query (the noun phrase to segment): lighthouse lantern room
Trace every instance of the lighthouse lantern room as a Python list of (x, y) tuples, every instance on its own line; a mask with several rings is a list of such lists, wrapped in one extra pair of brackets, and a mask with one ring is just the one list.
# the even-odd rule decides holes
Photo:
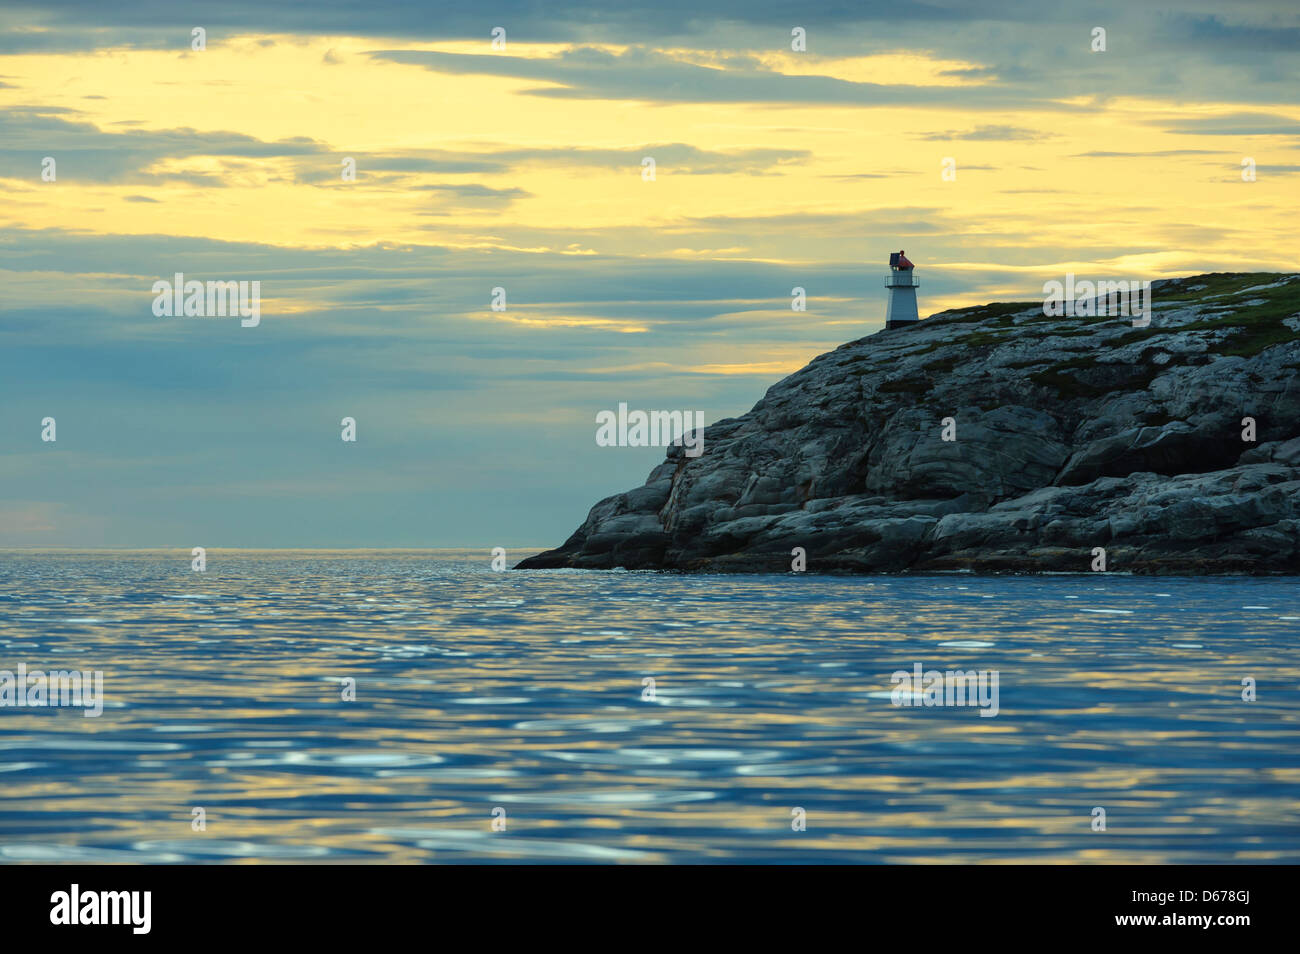
[(914, 266), (906, 257), (904, 251), (890, 254), (890, 271), (885, 284), (889, 294), (885, 325), (886, 329), (910, 325), (919, 321), (915, 288), (920, 284), (913, 274)]

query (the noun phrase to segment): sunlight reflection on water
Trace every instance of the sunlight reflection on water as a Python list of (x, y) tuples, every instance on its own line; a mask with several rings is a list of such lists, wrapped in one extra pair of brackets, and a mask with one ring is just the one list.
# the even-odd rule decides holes
[[(0, 860), (12, 862), (574, 861), (579, 862), (1222, 862), (1300, 860), (1300, 770), (1296, 580), (1057, 576), (1040, 578), (724, 576), (548, 571), (492, 573), (487, 551), (210, 551), (203, 575), (180, 552), (0, 553), (0, 668), (103, 670), (106, 707), (98, 719), (70, 709), (0, 708)], [(999, 671), (1000, 714), (985, 719), (974, 709), (892, 706), (891, 672), (925, 668)], [(1092, 807), (1107, 808), (1107, 832), (1091, 832)], [(1258, 680), (1258, 701), (1241, 701), (1242, 677)], [(807, 831), (791, 831), (791, 808), (806, 809)], [(343, 678), (356, 679), (356, 702), (341, 701)], [(191, 831), (193, 807), (206, 811), (207, 831)], [(494, 807), (506, 810), (507, 831), (491, 830)], [(655, 679), (654, 699), (642, 698), (644, 677)]]

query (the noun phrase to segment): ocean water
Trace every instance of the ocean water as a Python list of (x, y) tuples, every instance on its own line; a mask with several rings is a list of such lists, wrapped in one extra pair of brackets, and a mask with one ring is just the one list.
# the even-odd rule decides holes
[[(0, 862), (312, 863), (543, 862), (689, 863), (1300, 862), (1300, 590), (1295, 579), (1156, 579), (1106, 575), (984, 578), (960, 575), (872, 578), (491, 570), (488, 551), (209, 551), (207, 572), (192, 572), (187, 552), (0, 553), (0, 670), (102, 670), (105, 708), (96, 719), (75, 708), (0, 707)], [(891, 673), (923, 669), (997, 671), (998, 715), (985, 718), (977, 707), (893, 705)], [(1242, 701), (1242, 678), (1256, 679), (1256, 701)], [(1106, 809), (1106, 831), (1093, 831), (1093, 809)], [(355, 701), (343, 701), (343, 679), (355, 679)]]

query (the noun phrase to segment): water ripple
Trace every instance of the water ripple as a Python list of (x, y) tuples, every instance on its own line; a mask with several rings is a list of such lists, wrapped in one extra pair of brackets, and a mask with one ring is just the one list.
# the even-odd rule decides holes
[[(8, 863), (309, 863), (315, 861), (791, 862), (932, 861), (1279, 863), (1300, 862), (1300, 682), (1300, 588), (1293, 579), (1149, 579), (1117, 576), (844, 578), (587, 572), (491, 572), (485, 552), (209, 552), (207, 573), (192, 573), (187, 553), (0, 553), (0, 670), (102, 670), (105, 711), (96, 719), (67, 708), (0, 707), (0, 861)], [(986, 719), (974, 707), (895, 706), (892, 673), (923, 671), (997, 671), (1000, 714)], [(1108, 807), (1110, 832), (1091, 831), (1092, 807)], [(793, 808), (806, 812), (807, 831), (791, 829)], [(919, 704), (926, 698), (903, 685), (896, 694)], [(1244, 698), (1246, 676), (1259, 684), (1253, 702)], [(207, 830), (190, 827), (201, 807)]]

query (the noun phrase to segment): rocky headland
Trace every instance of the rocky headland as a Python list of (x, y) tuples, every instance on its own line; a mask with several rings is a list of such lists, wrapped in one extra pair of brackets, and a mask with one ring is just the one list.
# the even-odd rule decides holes
[(1088, 572), (1102, 547), (1108, 571), (1169, 574), (1300, 573), (1300, 274), (1217, 274), (1154, 282), (1150, 326), (1137, 328), (1128, 317), (1046, 317), (1041, 302), (996, 303), (945, 312), (843, 345), (774, 385), (749, 413), (707, 427), (702, 456), (688, 457), (675, 445), (642, 486), (601, 500), (565, 544), (520, 562), (519, 568), (557, 567), (789, 572), (794, 548), (804, 548), (808, 572)]

